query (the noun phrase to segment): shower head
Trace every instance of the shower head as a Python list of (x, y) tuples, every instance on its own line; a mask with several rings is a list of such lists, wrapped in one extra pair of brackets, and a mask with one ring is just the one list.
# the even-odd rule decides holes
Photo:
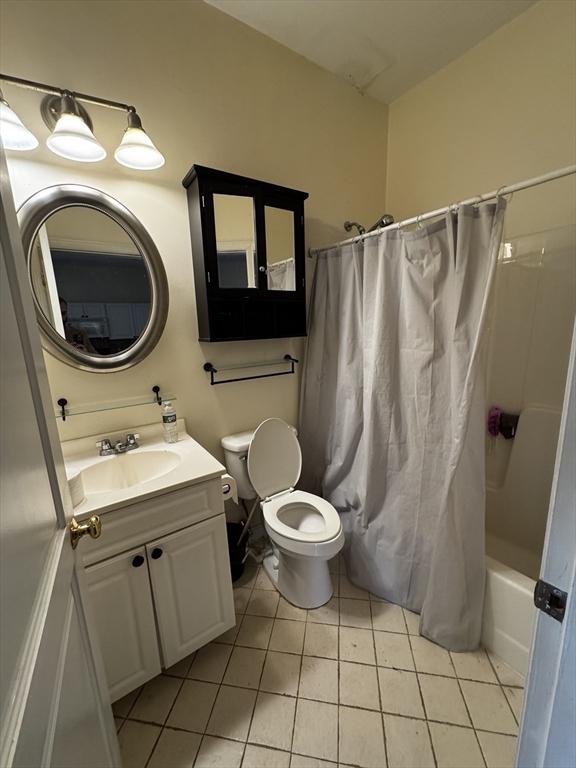
[(344, 227), (345, 231), (349, 232), (355, 227), (356, 227), (360, 235), (364, 234), (366, 230), (362, 225), (357, 222), (351, 221), (344, 221)]
[[(394, 223), (394, 217), (389, 214), (383, 214), (368, 231), (371, 232), (377, 229), (388, 226)], [(364, 226), (357, 222), (348, 220), (344, 222), (344, 228), (348, 233), (355, 227), (358, 231), (359, 236), (365, 234), (366, 230)]]
[(375, 230), (381, 228), (388, 226), (394, 223), (394, 217), (389, 214), (383, 214), (368, 231), (370, 232)]

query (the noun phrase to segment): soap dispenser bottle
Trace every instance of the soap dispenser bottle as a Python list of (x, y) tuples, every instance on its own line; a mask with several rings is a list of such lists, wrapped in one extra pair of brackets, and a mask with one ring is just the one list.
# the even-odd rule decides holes
[(162, 408), (162, 419), (164, 434), (164, 438), (167, 443), (174, 443), (178, 441), (178, 436), (177, 417), (176, 412), (170, 401), (164, 401)]

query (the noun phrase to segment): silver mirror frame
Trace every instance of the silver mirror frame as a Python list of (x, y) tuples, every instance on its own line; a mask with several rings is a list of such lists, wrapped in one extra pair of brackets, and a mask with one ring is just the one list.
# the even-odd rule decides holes
[(43, 346), (58, 359), (73, 367), (92, 372), (110, 372), (124, 370), (143, 360), (157, 344), (165, 327), (169, 303), (168, 283), (161, 257), (152, 239), (140, 221), (124, 206), (108, 194), (84, 185), (66, 184), (47, 187), (32, 195), (19, 209), (18, 216), (30, 282), (31, 257), (32, 247), (39, 230), (51, 215), (62, 209), (72, 207), (88, 207), (105, 214), (121, 226), (143, 256), (151, 287), (151, 313), (145, 328), (134, 344), (117, 354), (102, 356), (89, 354), (75, 348), (59, 335), (45, 316), (32, 289), (37, 318), (42, 334)]

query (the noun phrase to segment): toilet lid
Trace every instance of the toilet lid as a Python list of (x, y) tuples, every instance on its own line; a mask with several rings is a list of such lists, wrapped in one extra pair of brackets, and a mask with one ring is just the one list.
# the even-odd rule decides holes
[(300, 447), (294, 431), (286, 422), (277, 418), (270, 418), (261, 423), (255, 431), (249, 448), (247, 461), (249, 477), (253, 486), (261, 498), (266, 498), (295, 486), (300, 476), (302, 460)]

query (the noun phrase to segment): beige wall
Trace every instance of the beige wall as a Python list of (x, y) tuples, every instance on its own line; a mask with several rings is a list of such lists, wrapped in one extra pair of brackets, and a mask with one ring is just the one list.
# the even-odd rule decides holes
[[(576, 4), (567, 0), (542, 0), (446, 67), (409, 91), (390, 105), (386, 207), (397, 219), (414, 215), (576, 162), (576, 35)], [(576, 182), (572, 177), (515, 195), (508, 212), (507, 228), (508, 234), (520, 234), (566, 224), (573, 220), (576, 203)]]
[[(177, 412), (186, 418), (190, 432), (208, 448), (217, 452), (221, 435), (254, 426), (265, 417), (276, 415), (293, 422), (297, 419), (298, 378), (280, 377), (211, 388), (201, 366), (207, 359), (217, 364), (278, 358), (288, 351), (301, 359), (303, 343), (295, 340), (209, 344), (198, 344), (187, 208), (181, 180), (194, 162), (308, 191), (307, 236), (309, 246), (330, 242), (343, 236), (342, 222), (349, 218), (367, 222), (376, 219), (384, 206), (387, 108), (358, 94), (350, 86), (233, 19), (200, 2), (58, 2), (2, 2), (0, 61), (2, 71), (136, 104), (148, 132), (166, 157), (166, 165), (160, 172), (138, 173), (123, 168), (110, 159), (124, 128), (122, 114), (90, 107), (96, 133), (108, 150), (110, 158), (94, 167), (56, 159), (42, 147), (19, 157), (11, 152), (10, 167), (17, 205), (38, 189), (51, 184), (73, 182), (88, 184), (112, 194), (140, 218), (156, 242), (166, 266), (170, 288), (170, 311), (166, 330), (156, 350), (146, 360), (129, 371), (113, 374), (92, 374), (77, 371), (49, 358), (48, 369), (54, 400), (65, 395), (73, 405), (119, 401), (149, 392), (154, 383), (178, 396)], [(160, 418), (156, 407), (146, 406), (67, 420), (61, 432), (65, 436), (108, 430), (116, 426), (130, 426)], [(48, 133), (38, 114), (39, 95), (6, 86), (5, 96), (43, 143)]]

